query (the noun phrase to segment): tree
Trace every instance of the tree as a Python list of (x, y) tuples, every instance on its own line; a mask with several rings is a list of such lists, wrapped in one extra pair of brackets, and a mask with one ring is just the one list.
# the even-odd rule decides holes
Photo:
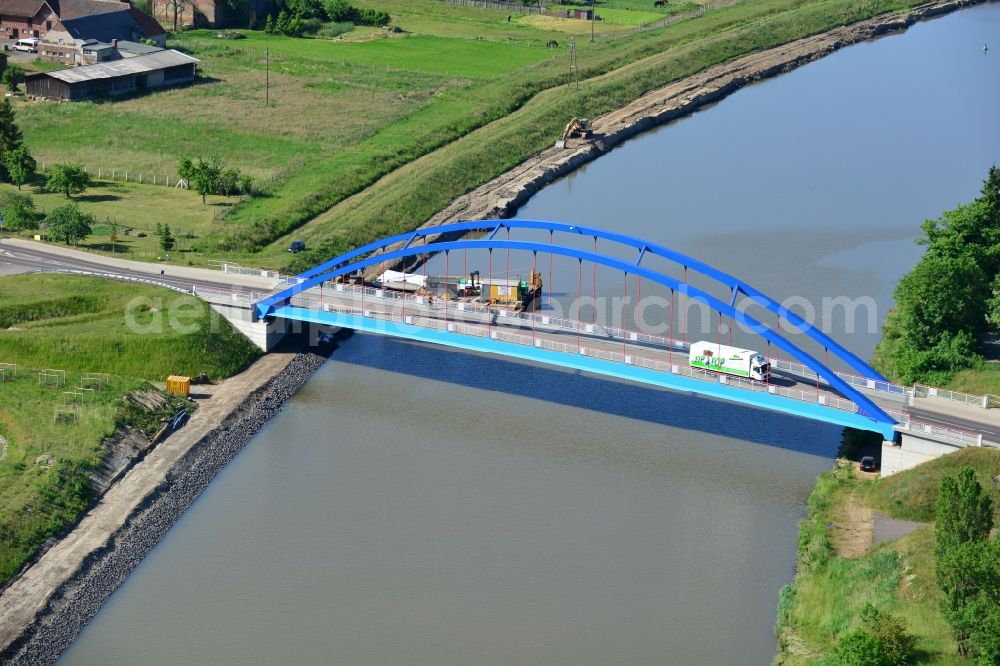
[(920, 346), (932, 347), (942, 340), (945, 333), (968, 331), (975, 334), (983, 330), (985, 323), (985, 310), (983, 295), (987, 291), (988, 278), (974, 257), (967, 254), (951, 257), (929, 254), (921, 259), (913, 270), (902, 278), (895, 289), (894, 296), (903, 317), (904, 335), (914, 341)]
[(3, 216), (3, 228), (19, 233), (23, 231), (30, 231), (38, 228), (38, 215), (33, 200), (30, 195), (13, 192), (6, 192), (0, 198), (0, 212)]
[(172, 9), (173, 27), (173, 32), (177, 33), (178, 27), (178, 23), (183, 13), (189, 9), (192, 3), (191, 0), (167, 0), (168, 6)]
[(223, 168), (221, 161), (218, 157), (214, 157), (207, 161), (200, 158), (193, 168), (193, 183), (196, 190), (202, 197), (204, 205), (206, 202), (206, 196), (217, 192), (220, 178)]
[(87, 173), (80, 165), (58, 164), (53, 166), (47, 178), (46, 189), (53, 192), (62, 192), (68, 200), (72, 194), (82, 193), (90, 184), (90, 179)]
[(342, 23), (353, 22), (355, 15), (355, 9), (345, 0), (327, 0), (325, 4), (325, 8), (328, 19), (333, 22)]
[(3, 97), (0, 101), (0, 152), (8, 152), (16, 149), (22, 145), (23, 136), (15, 121), (15, 114), (9, 98)]
[(289, 12), (303, 19), (323, 19), (327, 18), (326, 11), (321, 0), (287, 0), (286, 4)]
[(200, 157), (195, 161), (185, 157), (179, 162), (178, 173), (187, 183), (189, 187), (196, 190), (202, 197), (205, 204), (207, 194), (214, 194), (232, 196), (239, 192), (250, 195), (253, 187), (253, 179), (249, 176), (241, 174), (239, 169), (225, 167), (218, 155), (206, 160)]
[(221, 170), (218, 183), (221, 193), (226, 196), (230, 196), (237, 191), (240, 175), (239, 170), (231, 168)]
[(18, 84), (24, 80), (24, 71), (16, 65), (12, 65), (3, 72), (3, 81), (7, 86), (10, 92), (18, 92)]
[(168, 254), (175, 247), (176, 241), (175, 237), (172, 234), (169, 225), (164, 225), (160, 231), (160, 246), (163, 251)]
[(67, 243), (76, 242), (85, 238), (91, 234), (95, 221), (93, 215), (81, 212), (76, 202), (70, 202), (52, 210), (45, 218), (45, 227), (49, 234)]
[(275, 29), (282, 34), (286, 34), (289, 26), (290, 17), (285, 10), (281, 10), (278, 15), (275, 22)]
[(946, 552), (964, 543), (985, 541), (988, 537), (993, 525), (992, 497), (984, 493), (971, 468), (965, 467), (960, 470), (957, 480), (953, 477), (944, 477), (941, 481), (935, 511), (935, 554)]
[(249, 174), (241, 174), (239, 177), (239, 189), (242, 195), (248, 197), (252, 196), (254, 189), (254, 180)]
[(1000, 604), (1000, 569), (997, 562), (998, 548), (989, 542), (989, 535), (993, 525), (992, 500), (983, 491), (971, 468), (962, 468), (957, 479), (950, 477), (943, 478), (940, 485), (935, 512), (935, 572), (938, 585), (944, 594), (942, 612), (951, 627), (958, 645), (959, 655), (967, 656), (977, 651), (976, 638), (983, 616), (989, 616)]
[(272, 15), (268, 14), (265, 21), (264, 31), (268, 34), (273, 34), (275, 31), (275, 23)]
[(37, 164), (35, 160), (23, 145), (11, 151), (3, 152), (3, 162), (12, 183), (16, 184), (19, 190), (23, 184), (30, 182), (36, 175)]

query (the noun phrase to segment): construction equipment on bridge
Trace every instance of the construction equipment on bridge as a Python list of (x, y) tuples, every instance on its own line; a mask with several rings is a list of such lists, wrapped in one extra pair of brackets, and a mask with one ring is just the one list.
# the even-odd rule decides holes
[(531, 271), (527, 280), (519, 276), (502, 277), (496, 276), (484, 278), (478, 270), (471, 271), (468, 277), (449, 275), (428, 275), (412, 274), (386, 270), (373, 281), (374, 286), (430, 298), (431, 302), (436, 298), (442, 298), (451, 301), (476, 303), (487, 302), (514, 310), (524, 309), (536, 298), (541, 296), (542, 288), (542, 277), (540, 272)]
[(591, 125), (589, 119), (581, 118), (573, 118), (567, 125), (560, 140), (555, 143), (556, 148), (567, 148), (569, 139), (574, 138), (589, 139), (592, 135)]

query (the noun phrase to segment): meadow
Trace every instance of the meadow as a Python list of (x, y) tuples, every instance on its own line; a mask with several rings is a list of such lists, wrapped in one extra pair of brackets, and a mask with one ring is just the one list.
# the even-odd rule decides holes
[[(652, 30), (626, 29), (612, 24), (453, 6), (436, 0), (358, 0), (357, 5), (388, 11), (398, 31), (359, 28), (332, 39), (296, 39), (247, 30), (243, 40), (219, 40), (212, 31), (192, 30), (173, 37), (170, 44), (200, 59), (201, 79), (194, 85), (121, 100), (66, 104), (20, 101), (16, 110), (28, 144), (42, 162), (76, 162), (93, 169), (173, 174), (181, 156), (218, 156), (252, 175), (265, 195), (199, 212), (181, 191), (160, 194), (163, 222), (196, 228), (192, 251), (170, 260), (197, 264), (221, 257), (267, 268), (291, 268), (382, 234), (415, 227), (462, 194), (553, 144), (567, 121), (574, 116), (593, 117), (622, 106), (645, 93), (717, 63), (873, 15), (917, 4), (916, 0), (761, 0), (737, 2), (687, 14), (669, 26)], [(667, 15), (635, 0), (615, 0), (597, 10), (647, 17)], [(290, 266), (287, 248), (290, 238), (307, 237), (315, 250)], [(570, 85), (570, 38), (575, 35), (579, 90)], [(126, 226), (148, 225), (147, 213), (135, 211), (136, 222), (118, 218)], [(587, 38), (592, 27), (600, 34), (593, 43)], [(171, 196), (177, 196), (178, 215), (174, 215)]]
[(170, 374), (206, 374), (217, 380), (235, 374), (260, 354), (258, 350), (201, 302), (165, 289), (77, 276), (38, 274), (0, 277), (0, 433), (8, 444), (0, 459), (0, 582), (16, 571), (45, 540), (73, 522), (85, 510), (90, 499), (89, 473), (103, 456), (101, 442), (119, 426), (134, 423), (136, 415), (123, 408), (122, 395), (151, 381), (162, 382)]

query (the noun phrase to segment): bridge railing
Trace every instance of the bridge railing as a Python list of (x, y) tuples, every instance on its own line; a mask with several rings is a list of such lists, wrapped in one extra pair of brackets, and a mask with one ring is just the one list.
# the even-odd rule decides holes
[[(660, 347), (687, 354), (690, 346), (686, 340), (640, 332), (621, 327), (603, 324), (582, 322), (573, 319), (534, 312), (507, 310), (483, 303), (467, 302), (451, 302), (450, 307), (457, 311), (485, 314), (496, 314), (504, 319), (505, 323), (525, 327), (549, 326), (570, 332), (576, 332)], [(344, 293), (367, 298), (377, 298), (424, 304), (427, 299), (413, 294), (386, 289), (348, 284), (334, 284), (327, 288), (335, 293)], [(905, 387), (836, 370), (838, 376), (852, 386), (902, 396), (908, 395)], [(771, 358), (772, 367), (783, 370), (812, 381), (817, 381), (817, 374), (805, 365), (796, 362), (775, 358)], [(828, 386), (826, 381), (820, 377), (819, 382)]]
[(918, 384), (913, 386), (914, 396), (919, 398), (934, 397), (953, 401), (972, 406), (976, 406), (985, 408), (989, 407), (989, 395), (975, 395)]
[(202, 286), (203, 285), (194, 285), (191, 290), (193, 294), (207, 301), (210, 300), (218, 302), (234, 303), (247, 306), (248, 307), (261, 300), (262, 294), (255, 292), (246, 292)]
[[(858, 409), (852, 401), (817, 391), (791, 388), (707, 371), (643, 355), (641, 346), (630, 351), (619, 352), (596, 348), (585, 343), (571, 344), (539, 338), (531, 333), (498, 329), (500, 325), (488, 326), (429, 316), (415, 308), (412, 312), (388, 312), (373, 307), (346, 306), (328, 302), (315, 291), (295, 295), (292, 302), (295, 306), (404, 323), (478, 337), (488, 337), (500, 341), (627, 364), (709, 382), (730, 385), (746, 390), (768, 393), (800, 401), (851, 412)], [(495, 314), (504, 327), (513, 327), (517, 330), (531, 329), (531, 323), (568, 332), (578, 332), (621, 340), (624, 333), (632, 341), (645, 341), (664, 350), (675, 348), (685, 343), (669, 338), (638, 333), (619, 328), (583, 323), (574, 320), (530, 313), (500, 310), (485, 304), (452, 302), (448, 308), (455, 312)], [(982, 434), (957, 428), (916, 421), (903, 411), (887, 409), (888, 413), (899, 422), (898, 428), (903, 431), (928, 434), (964, 445), (982, 445)], [(333, 291), (341, 293), (364, 294), (365, 298), (397, 300), (402, 305), (409, 303), (427, 305), (427, 299), (411, 294), (354, 285), (335, 285)], [(856, 386), (905, 395), (906, 388), (887, 382), (879, 382), (847, 373), (837, 373)], [(814, 380), (816, 375), (799, 364), (773, 359), (774, 367)], [(442, 299), (434, 307), (435, 316), (445, 310)]]
[(948, 440), (964, 446), (983, 446), (982, 434), (958, 428), (911, 419), (904, 423), (900, 423), (896, 429), (905, 433), (911, 433), (916, 435), (923, 434), (930, 435), (936, 438)]
[(253, 277), (261, 277), (272, 280), (275, 286), (287, 283), (287, 278), (281, 275), (278, 271), (240, 266), (237, 264), (226, 262), (210, 262), (213, 263), (218, 263), (218, 269), (227, 274), (252, 276)]
[(851, 412), (856, 411), (856, 405), (848, 400), (812, 391), (792, 389), (754, 380), (716, 373), (691, 367), (685, 363), (676, 364), (642, 355), (596, 348), (585, 344), (570, 344), (537, 337), (530, 334), (501, 330), (496, 326), (489, 328), (485, 325), (423, 316), (418, 312), (389, 312), (367, 307), (346, 306), (332, 303), (320, 303), (318, 298), (300, 295), (294, 297), (292, 305), (349, 315), (362, 316), (377, 320), (408, 324), (483, 338), (488, 337), (498, 341), (605, 360), (687, 377), (707, 382), (726, 385), (755, 392), (765, 392), (796, 400)]
[[(890, 382), (864, 377), (841, 371), (834, 371), (838, 377), (850, 385), (856, 388), (872, 390), (905, 397), (909, 394), (910, 390), (903, 386), (894, 384)], [(771, 359), (772, 368), (786, 371), (815, 381), (818, 375), (806, 366), (800, 363), (778, 359)], [(819, 377), (820, 383), (827, 383), (823, 378)]]

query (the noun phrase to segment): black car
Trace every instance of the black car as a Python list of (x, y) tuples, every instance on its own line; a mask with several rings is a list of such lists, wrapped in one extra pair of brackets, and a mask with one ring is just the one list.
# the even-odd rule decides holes
[(870, 472), (875, 472), (877, 468), (875, 458), (872, 456), (862, 456), (859, 467), (861, 471)]

